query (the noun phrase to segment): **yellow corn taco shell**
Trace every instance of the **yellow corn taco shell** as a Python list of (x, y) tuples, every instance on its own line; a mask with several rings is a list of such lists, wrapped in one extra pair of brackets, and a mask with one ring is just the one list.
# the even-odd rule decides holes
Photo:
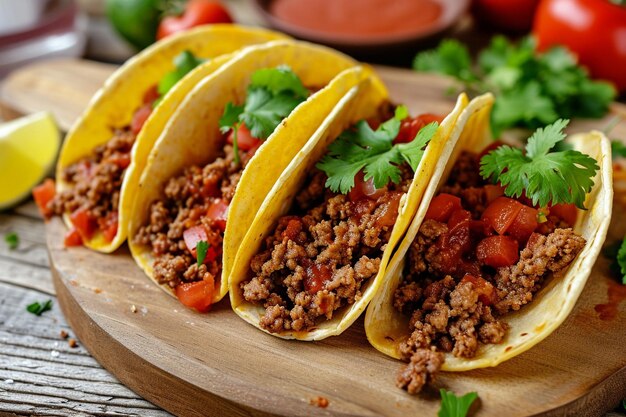
[[(113, 252), (126, 240), (132, 197), (136, 191), (141, 173), (146, 164), (149, 153), (171, 115), (194, 86), (228, 59), (227, 55), (245, 46), (286, 38), (281, 34), (266, 30), (233, 25), (211, 25), (200, 27), (168, 38), (151, 46), (129, 60), (111, 75), (92, 99), (87, 108), (68, 133), (62, 148), (57, 165), (57, 193), (67, 189), (71, 186), (61, 180), (63, 170), (77, 160), (90, 154), (94, 147), (105, 143), (113, 136), (113, 129), (129, 125), (135, 111), (141, 106), (144, 93), (159, 82), (163, 76), (173, 69), (173, 59), (182, 52), (188, 50), (198, 57), (208, 59), (207, 63), (197, 67), (173, 87), (154, 110), (136, 138), (131, 155), (131, 162), (125, 173), (120, 194), (118, 217), (118, 233), (111, 242), (107, 242), (99, 231), (92, 239), (84, 242), (87, 247), (103, 252)], [(63, 217), (70, 228), (69, 213)]]
[[(322, 87), (292, 111), (261, 146), (244, 170), (234, 197), (229, 206), (228, 219), (223, 241), (222, 276), (212, 302), (218, 302), (228, 291), (228, 280), (237, 251), (263, 200), (291, 160), (298, 155), (305, 144), (342, 98), (354, 87), (370, 76), (371, 70), (357, 65), (356, 61), (331, 49), (302, 42), (275, 41), (262, 45), (243, 49), (201, 81), (185, 99), (169, 122), (151, 153), (136, 193), (129, 228), (129, 245), (133, 256), (142, 269), (154, 280), (153, 265), (154, 259), (149, 248), (136, 244), (132, 239), (143, 224), (147, 222), (151, 203), (163, 197), (163, 189), (166, 182), (192, 164), (203, 165), (213, 161), (223, 147), (218, 122), (228, 102), (243, 103), (252, 74), (260, 69), (287, 65), (297, 74), (305, 86)], [(378, 81), (373, 88), (380, 95), (387, 95), (383, 85)], [(172, 294), (170, 286), (162, 285), (163, 289)]]
[[(574, 306), (584, 286), (604, 242), (610, 221), (612, 206), (612, 171), (610, 143), (602, 133), (594, 131), (586, 134), (576, 134), (567, 139), (574, 148), (596, 159), (600, 168), (594, 180), (593, 188), (586, 198), (585, 205), (589, 210), (579, 210), (574, 231), (586, 239), (586, 245), (562, 276), (549, 278), (531, 302), (516, 312), (507, 313), (503, 318), (510, 327), (502, 344), (480, 345), (475, 357), (470, 359), (456, 357), (450, 353), (446, 353), (442, 371), (463, 371), (497, 365), (531, 348), (552, 333), (566, 318)], [(398, 345), (409, 337), (409, 319), (393, 308), (393, 294), (402, 280), (405, 256), (421, 225), (431, 200), (447, 178), (461, 150), (481, 151), (491, 142), (489, 115), (493, 100), (492, 95), (485, 95), (472, 100), (460, 118), (459, 124), (466, 124), (457, 143), (451, 143), (441, 159), (442, 163), (438, 168), (407, 233), (390, 264), (380, 292), (375, 296), (366, 313), (365, 326), (368, 339), (373, 346), (384, 354), (399, 359)]]
[[(231, 304), (235, 312), (250, 324), (261, 329), (259, 322), (265, 311), (263, 307), (248, 302), (244, 299), (240, 285), (247, 277), (251, 260), (261, 247), (263, 240), (272, 233), (279, 218), (289, 210), (295, 196), (305, 180), (308, 173), (326, 152), (328, 146), (342, 132), (360, 120), (373, 116), (381, 104), (389, 99), (385, 96), (377, 95), (370, 82), (364, 82), (349, 93), (320, 126), (305, 147), (290, 164), (267, 196), (241, 245), (230, 279), (230, 294)], [(395, 247), (402, 237), (410, 223), (412, 214), (416, 211), (449, 137), (455, 129), (457, 119), (469, 101), (465, 95), (461, 95), (452, 111), (443, 121), (427, 147), (408, 192), (400, 199), (399, 214), (382, 257), (378, 274), (361, 288), (362, 297), (353, 304), (335, 312), (331, 320), (322, 321), (311, 331), (290, 331), (272, 335), (283, 338), (310, 341), (323, 339), (327, 337), (340, 334), (352, 324), (364, 310), (382, 283), (387, 264)]]

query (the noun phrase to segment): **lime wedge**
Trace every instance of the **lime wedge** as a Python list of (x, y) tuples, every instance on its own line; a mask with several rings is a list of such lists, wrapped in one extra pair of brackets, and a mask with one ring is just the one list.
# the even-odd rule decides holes
[(29, 195), (32, 188), (41, 181), (48, 172), (55, 161), (60, 145), (61, 140), (60, 133), (52, 116), (46, 112), (41, 112), (32, 115), (11, 121), (0, 125), (0, 210), (14, 205)]

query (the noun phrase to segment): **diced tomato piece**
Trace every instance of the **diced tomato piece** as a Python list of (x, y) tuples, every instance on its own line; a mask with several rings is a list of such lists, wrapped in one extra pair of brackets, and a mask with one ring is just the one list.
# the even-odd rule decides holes
[(144, 94), (143, 99), (143, 103), (152, 105), (153, 102), (157, 100), (160, 96), (159, 92), (158, 91), (158, 86), (159, 85), (155, 84), (147, 90)]
[(52, 214), (47, 206), (50, 201), (54, 198), (56, 190), (55, 189), (55, 183), (53, 179), (46, 178), (43, 183), (33, 188), (32, 192), (33, 198), (35, 202), (38, 207), (40, 212), (44, 217), (48, 217)]
[(177, 297), (183, 305), (196, 310), (202, 313), (209, 311), (212, 303), (213, 295), (215, 290), (214, 288), (215, 284), (213, 279), (205, 279), (201, 281), (181, 284), (176, 287), (175, 292)]
[(380, 227), (392, 227), (396, 222), (398, 215), (399, 206), (401, 197), (402, 197), (403, 193), (399, 192), (387, 192), (382, 198), (382, 205), (384, 205), (384, 209), (380, 212), (378, 217), (376, 220), (376, 225)]
[(483, 187), (483, 188), (485, 192), (485, 197), (487, 204), (489, 204), (495, 200), (497, 198), (504, 195), (504, 188), (498, 184), (499, 185), (494, 185), (488, 184)]
[(183, 233), (183, 238), (188, 250), (193, 254), (194, 258), (196, 257), (196, 247), (198, 242), (203, 241), (208, 242), (208, 237), (206, 231), (204, 227), (200, 225), (186, 229)]
[(133, 116), (131, 123), (131, 130), (136, 136), (140, 132), (145, 123), (151, 114), (153, 109), (151, 104), (145, 104), (136, 111)]
[(117, 153), (106, 159), (108, 160), (107, 161), (114, 163), (122, 169), (126, 169), (130, 164), (131, 160), (130, 154), (126, 153)]
[(287, 239), (293, 241), (297, 242), (300, 233), (303, 229), (303, 224), (301, 218), (294, 216), (288, 216), (287, 224), (285, 229), (282, 233), (282, 237)]
[(517, 242), (508, 236), (492, 236), (484, 239), (479, 243), (476, 249), (476, 255), (479, 260), (485, 264), (497, 268), (512, 265), (518, 261), (519, 257), (519, 251)]
[(491, 283), (479, 276), (478, 277), (470, 274), (466, 274), (462, 279), (460, 283), (471, 282), (478, 293), (480, 294), (478, 298), (480, 302), (484, 305), (489, 306), (493, 305), (497, 300), (497, 295), (495, 289)]
[(462, 209), (458, 209), (453, 212), (448, 221), (448, 226), (450, 230), (454, 229), (456, 227), (460, 226), (469, 225), (471, 218), (471, 213), (467, 210)]
[(202, 188), (200, 190), (200, 194), (205, 198), (221, 196), (219, 184), (217, 179), (212, 177), (205, 177), (203, 180)]
[(574, 204), (557, 204), (549, 208), (550, 214), (556, 216), (565, 222), (570, 226), (574, 226), (577, 218), (578, 210)]
[(91, 239), (93, 235), (97, 228), (97, 224), (96, 220), (87, 210), (83, 208), (79, 208), (70, 215), (70, 219), (72, 224), (78, 231), (83, 239), (82, 241)]
[(411, 118), (407, 118), (402, 121), (398, 135), (393, 142), (394, 144), (403, 143), (408, 143), (414, 140), (419, 131), (425, 126), (433, 122), (441, 123), (444, 117), (444, 116), (432, 114), (424, 114)]
[(364, 179), (364, 174), (361, 170), (355, 178), (355, 184), (348, 194), (350, 201), (354, 202), (364, 198), (368, 198), (374, 200), (376, 200), (387, 192), (387, 187), (385, 187), (378, 189), (374, 186), (373, 178), (371, 178), (366, 181)]
[(82, 237), (78, 231), (74, 226), (70, 230), (65, 233), (64, 240), (64, 246), (66, 247), (81, 246), (83, 243)]
[(431, 219), (440, 222), (447, 222), (454, 211), (462, 208), (460, 198), (446, 193), (441, 193), (432, 199), (424, 219)]
[(225, 231), (229, 207), (227, 203), (220, 199), (219, 199), (212, 203), (209, 207), (206, 214), (211, 220), (212, 218), (213, 223), (223, 231)]
[(103, 236), (107, 242), (112, 242), (117, 234), (118, 230), (118, 211), (113, 211), (115, 212), (111, 212), (106, 220), (104, 229), (102, 229)]
[(483, 149), (483, 151), (479, 154), (478, 159), (479, 162), (482, 158), (482, 157), (486, 155), (492, 151), (495, 150), (501, 146), (505, 145), (505, 143), (501, 141), (497, 140), (499, 141), (495, 141)]
[(523, 206), (521, 203), (513, 199), (505, 197), (498, 197), (490, 204), (486, 208), (481, 218), (484, 222), (491, 226), (497, 233), (501, 235), (505, 233), (511, 225), (521, 210)]
[(448, 224), (449, 230), (445, 237), (443, 246), (447, 248), (452, 249), (457, 252), (459, 258), (471, 248), (470, 230), (471, 216), (470, 212), (466, 210), (460, 209), (454, 211), (450, 217)]
[(526, 242), (530, 236), (536, 229), (538, 225), (537, 218), (538, 211), (535, 209), (522, 204), (521, 209), (514, 221), (507, 230), (507, 234), (515, 239), (522, 244)]
[(538, 243), (539, 237), (540, 239), (543, 235), (539, 233), (532, 233), (528, 240), (526, 244), (526, 248), (532, 248)]
[(325, 282), (329, 281), (332, 277), (332, 269), (329, 265), (316, 263), (311, 266), (307, 267), (306, 272), (306, 276), (304, 281), (304, 285), (307, 292), (311, 294), (314, 294), (323, 289)]
[[(243, 151), (248, 151), (255, 147), (259, 146), (263, 142), (259, 139), (254, 137), (250, 131), (244, 123), (241, 123), (237, 131), (237, 140), (238, 148)], [(227, 138), (227, 143), (232, 145), (234, 142), (234, 133), (231, 129), (231, 131)]]

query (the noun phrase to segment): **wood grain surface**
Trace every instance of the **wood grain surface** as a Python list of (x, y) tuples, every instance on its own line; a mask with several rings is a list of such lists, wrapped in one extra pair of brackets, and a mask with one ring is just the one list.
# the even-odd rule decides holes
[[(366, 343), (361, 321), (341, 336), (314, 343), (288, 342), (271, 337), (242, 322), (232, 312), (227, 302), (219, 303), (210, 314), (200, 315), (185, 309), (146, 279), (124, 249), (111, 256), (95, 254), (84, 249), (64, 249), (62, 243), (63, 226), (56, 219), (47, 227), (48, 243), (58, 296), (69, 323), (91, 353), (123, 382), (149, 400), (178, 415), (351, 415), (378, 416), (435, 415), (439, 405), (437, 392), (434, 388), (415, 398), (393, 387), (393, 377), (400, 364), (378, 353)], [(442, 374), (435, 388), (445, 387), (459, 393), (477, 390), (481, 399), (475, 415), (602, 415), (626, 395), (626, 358), (622, 344), (626, 331), (625, 303), (620, 304), (617, 317), (610, 321), (601, 321), (593, 307), (607, 302), (610, 283), (606, 259), (597, 264), (580, 300), (571, 316), (555, 333), (530, 351), (495, 368), (456, 374)], [(446, 110), (451, 104), (441, 94), (449, 82), (435, 77), (423, 77), (401, 70), (380, 69), (395, 101), (407, 103), (412, 112)], [(74, 68), (71, 76), (64, 75), (64, 80), (80, 78), (81, 67), (68, 62), (57, 62), (66, 72)], [(330, 406), (323, 409), (310, 404), (318, 395), (327, 398)], [(626, 124), (622, 122), (613, 132), (626, 138)], [(37, 75), (34, 71), (25, 86), (35, 89)], [(612, 227), (615, 238), (624, 232), (624, 223)], [(571, 130), (586, 129), (590, 124), (577, 124)], [(4, 100), (9, 83), (5, 84), (1, 93)], [(615, 207), (615, 214), (623, 213), (624, 207)], [(589, 122), (601, 127), (606, 121)]]

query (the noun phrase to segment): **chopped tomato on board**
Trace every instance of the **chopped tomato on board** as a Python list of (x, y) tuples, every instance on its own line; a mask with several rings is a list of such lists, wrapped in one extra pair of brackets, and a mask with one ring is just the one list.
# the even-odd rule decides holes
[(432, 199), (424, 219), (431, 219), (440, 222), (447, 222), (454, 211), (461, 209), (461, 198), (445, 193), (441, 193)]
[(486, 208), (482, 215), (481, 219), (495, 230), (498, 234), (503, 235), (515, 220), (524, 205), (513, 199), (505, 197), (498, 197)]
[(195, 310), (202, 313), (209, 311), (212, 303), (213, 295), (215, 290), (214, 288), (215, 284), (213, 278), (209, 279), (205, 279), (201, 281), (188, 283), (183, 283), (177, 286), (175, 290), (175, 293), (180, 302), (184, 305)]
[(45, 217), (49, 217), (51, 214), (47, 207), (48, 203), (54, 198), (56, 192), (55, 187), (55, 183), (53, 179), (47, 178), (43, 183), (33, 188), (32, 194), (41, 214)]
[[(237, 131), (237, 140), (238, 148), (243, 151), (248, 151), (262, 144), (261, 140), (254, 137), (250, 131), (244, 123), (241, 123)], [(232, 129), (227, 138), (227, 143), (232, 145), (234, 142), (234, 132)]]
[(508, 236), (491, 236), (484, 239), (479, 243), (476, 249), (476, 255), (479, 260), (485, 264), (497, 268), (512, 265), (518, 261), (519, 257), (519, 251), (517, 242)]
[(210, 205), (208, 209), (206, 214), (209, 218), (213, 220), (213, 223), (223, 231), (225, 232), (229, 205), (227, 203), (220, 199)]

